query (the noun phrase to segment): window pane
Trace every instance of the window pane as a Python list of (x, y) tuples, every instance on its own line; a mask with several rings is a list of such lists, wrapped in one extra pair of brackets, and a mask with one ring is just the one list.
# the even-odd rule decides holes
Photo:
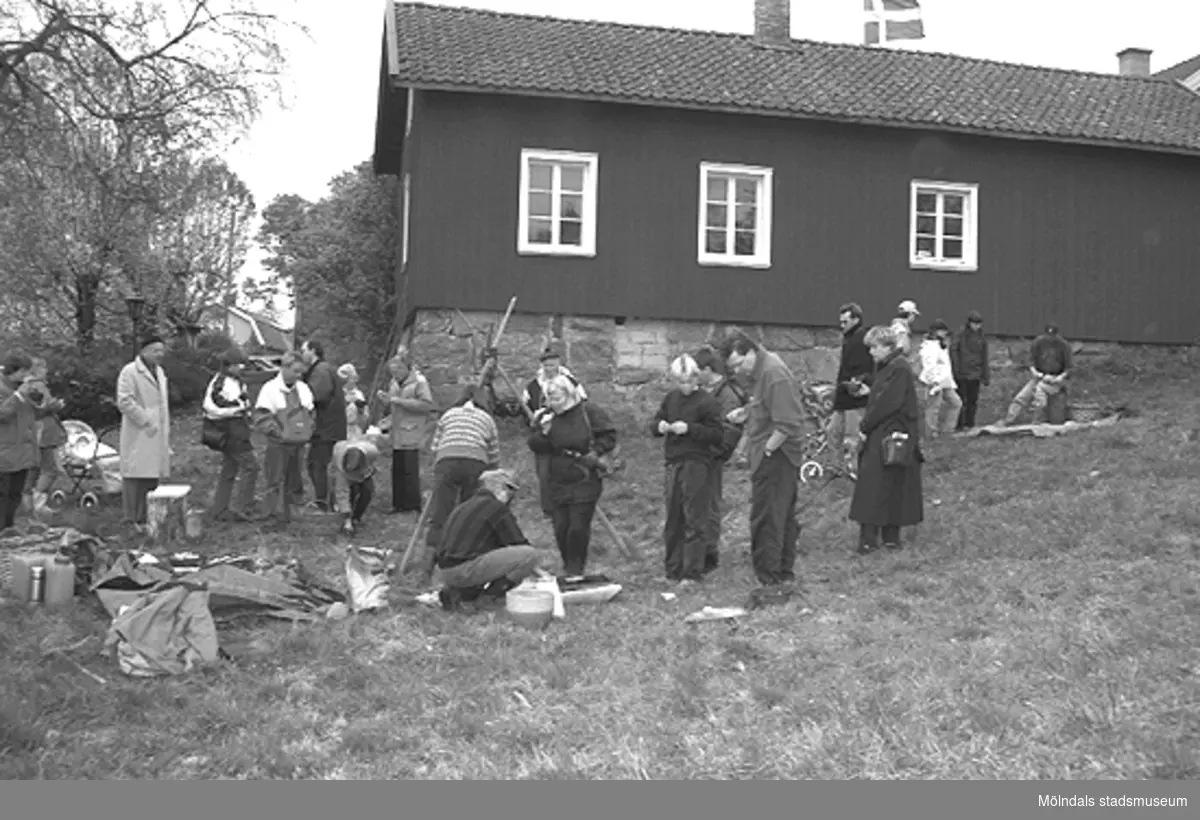
[(552, 222), (548, 219), (529, 219), (528, 242), (535, 244), (550, 244), (552, 241)]
[(932, 235), (936, 233), (936, 217), (932, 216), (918, 215), (916, 222), (916, 232), (920, 235)]
[(585, 169), (584, 165), (574, 164), (565, 164), (561, 166), (561, 187), (564, 192), (569, 192), (582, 193), (584, 189), (583, 185)]
[(945, 213), (961, 215), (964, 211), (965, 196), (952, 194), (943, 194), (944, 209)]
[(963, 237), (963, 217), (946, 216), (943, 221), (943, 230), (945, 235), (951, 237)]
[(552, 165), (541, 162), (531, 162), (529, 175), (530, 187), (531, 190), (550, 190), (552, 186)]
[(560, 223), (560, 244), (578, 246), (582, 244), (582, 221), (564, 219)]
[(725, 228), (727, 224), (727, 206), (710, 204), (706, 206), (706, 226), (710, 228)]
[(960, 260), (963, 258), (963, 241), (959, 239), (945, 239), (943, 242), (943, 258), (949, 259)]
[(564, 219), (582, 219), (582, 196), (572, 194), (561, 196), (561, 217)]
[(916, 206), (918, 213), (936, 213), (936, 195), (931, 193), (917, 193)]
[(708, 182), (707, 201), (723, 202), (727, 199), (728, 193), (728, 178), (716, 175), (709, 175)]
[(754, 204), (757, 200), (757, 181), (753, 179), (743, 178), (736, 179), (736, 202), (739, 204)]
[(753, 256), (755, 252), (755, 235), (754, 231), (737, 230), (735, 236), (735, 245), (734, 254), (740, 256)]
[(736, 209), (736, 227), (745, 230), (754, 230), (756, 226), (756, 207), (753, 205), (738, 205)]
[(936, 241), (934, 237), (918, 236), (916, 242), (916, 248), (917, 256), (922, 258), (927, 257), (932, 257), (935, 253)]
[(535, 217), (550, 217), (552, 212), (552, 195), (549, 193), (541, 193), (535, 192), (529, 194), (529, 215)]
[(724, 254), (726, 251), (726, 232), (722, 230), (707, 229), (706, 232), (706, 244), (705, 248), (707, 253), (718, 254)]

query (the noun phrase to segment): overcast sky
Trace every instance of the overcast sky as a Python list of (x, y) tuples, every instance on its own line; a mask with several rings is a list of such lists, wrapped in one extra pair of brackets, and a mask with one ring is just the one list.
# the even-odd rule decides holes
[[(293, 14), (311, 31), (311, 41), (295, 46), (287, 78), (287, 107), (269, 110), (226, 159), (253, 190), (260, 209), (278, 194), (295, 193), (313, 201), (325, 195), (330, 178), (371, 157), (384, 7), (384, 0), (295, 0)], [(1116, 73), (1118, 51), (1130, 46), (1152, 49), (1151, 71), (1160, 70), (1200, 54), (1200, 0), (921, 0), (926, 38), (920, 41), (889, 43), (886, 47), (938, 52), (1087, 71)], [(743, 33), (753, 31), (753, 0), (434, 0), (429, 4)], [(832, 42), (862, 43), (863, 0), (792, 0), (792, 37)], [(246, 273), (253, 273), (258, 267), (256, 253), (247, 264)]]

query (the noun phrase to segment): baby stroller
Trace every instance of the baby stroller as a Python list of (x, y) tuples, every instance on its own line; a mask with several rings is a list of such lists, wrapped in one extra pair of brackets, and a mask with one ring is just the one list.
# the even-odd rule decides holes
[(117, 449), (104, 443), (102, 437), (120, 429), (116, 426), (106, 427), (97, 432), (86, 423), (76, 420), (64, 420), (62, 424), (67, 436), (67, 441), (57, 449), (56, 456), (61, 474), (70, 485), (68, 489), (55, 489), (47, 496), (47, 504), (53, 510), (62, 509), (70, 498), (76, 498), (79, 507), (88, 511), (98, 507), (103, 496), (109, 496), (121, 493), (120, 457)]
[(844, 475), (854, 476), (851, 463), (838, 464), (827, 434), (828, 423), (833, 413), (833, 404), (837, 385), (826, 383), (805, 384), (800, 391), (801, 403), (815, 431), (807, 435), (805, 445), (805, 460), (799, 471), (801, 481), (806, 484), (820, 478), (829, 472), (831, 476)]

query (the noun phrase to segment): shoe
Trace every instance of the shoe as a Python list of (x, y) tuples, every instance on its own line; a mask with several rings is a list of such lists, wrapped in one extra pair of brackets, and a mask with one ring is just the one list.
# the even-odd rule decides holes
[(883, 548), (888, 550), (897, 551), (902, 550), (902, 545), (898, 543), (894, 542), (883, 543)]
[(678, 581), (676, 585), (676, 588), (682, 591), (694, 588), (698, 586), (698, 582), (693, 579), (684, 578)]
[(351, 518), (347, 517), (344, 521), (340, 530), (343, 535), (354, 535), (356, 531), (355, 524)]
[(443, 610), (447, 612), (454, 612), (461, 611), (463, 598), (461, 594), (457, 589), (449, 587), (444, 587), (438, 591), (438, 598)]

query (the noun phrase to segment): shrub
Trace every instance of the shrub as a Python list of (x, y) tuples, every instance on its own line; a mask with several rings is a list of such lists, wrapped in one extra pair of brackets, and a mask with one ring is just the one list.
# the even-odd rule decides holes
[(198, 335), (195, 348), (188, 346), (186, 338), (181, 337), (171, 341), (162, 366), (167, 376), (172, 410), (182, 410), (201, 402), (208, 383), (219, 368), (221, 355), (237, 345), (230, 337), (220, 332), (206, 332)]

